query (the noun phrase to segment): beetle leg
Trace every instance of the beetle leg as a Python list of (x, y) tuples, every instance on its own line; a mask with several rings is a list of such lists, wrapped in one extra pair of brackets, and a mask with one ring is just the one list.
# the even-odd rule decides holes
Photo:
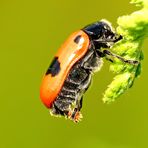
[(123, 37), (121, 35), (115, 38), (108, 38), (110, 39), (107, 38), (103, 39), (105, 38), (100, 38), (96, 40), (92, 40), (95, 42), (102, 43), (112, 42), (115, 43), (121, 40)]
[(84, 69), (89, 69), (89, 67), (86, 67), (86, 66), (85, 62), (86, 64), (88, 60), (93, 56), (94, 52), (93, 50), (89, 50), (88, 52), (83, 59), (81, 63), (81, 67), (86, 68)]
[(82, 96), (79, 102), (78, 109), (80, 111), (82, 107), (83, 101), (83, 96)]
[[(107, 55), (117, 58), (123, 62), (126, 63), (133, 65), (138, 65), (139, 63), (139, 61), (135, 60), (128, 60), (120, 56), (115, 54), (108, 50), (103, 50), (103, 53), (106, 57)], [(107, 59), (111, 61), (112, 62), (114, 61), (112, 59), (107, 57)]]
[(97, 71), (101, 68), (102, 64), (102, 60), (100, 56), (93, 50), (90, 50), (85, 56), (82, 61), (80, 65), (81, 65), (81, 67), (85, 68), (83, 69), (90, 71), (88, 72), (93, 72)]

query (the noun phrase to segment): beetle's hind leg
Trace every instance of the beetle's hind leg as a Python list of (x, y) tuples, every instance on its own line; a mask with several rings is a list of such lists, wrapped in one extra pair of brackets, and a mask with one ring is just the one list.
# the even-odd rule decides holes
[(68, 114), (68, 118), (69, 118), (75, 122), (79, 122), (81, 120), (82, 116), (82, 115), (80, 111), (82, 107), (82, 105), (83, 95), (80, 100), (77, 100), (76, 105), (76, 106), (73, 111), (69, 111)]
[(50, 114), (53, 116), (58, 116), (56, 117), (63, 116), (64, 116), (64, 112), (62, 111), (53, 103), (53, 104), (50, 110)]

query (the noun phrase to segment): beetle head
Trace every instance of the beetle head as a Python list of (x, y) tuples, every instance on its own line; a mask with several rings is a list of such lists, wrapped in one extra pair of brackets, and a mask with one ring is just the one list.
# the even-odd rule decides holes
[(83, 31), (87, 33), (92, 41), (95, 43), (93, 44), (98, 44), (102, 46), (100, 47), (106, 47), (104, 48), (110, 47), (116, 42), (120, 40), (121, 38), (122, 40), (122, 36), (117, 35), (109, 22), (105, 20), (100, 20), (102, 21), (96, 22), (87, 26), (83, 28)]

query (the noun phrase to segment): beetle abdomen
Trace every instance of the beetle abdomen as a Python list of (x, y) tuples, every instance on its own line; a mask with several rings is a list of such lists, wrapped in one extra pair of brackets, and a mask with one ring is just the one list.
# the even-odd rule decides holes
[[(61, 90), (56, 99), (53, 103), (51, 110), (51, 113), (55, 115), (65, 115), (75, 121), (75, 115), (72, 116), (72, 115), (75, 111), (75, 114), (80, 111), (80, 110), (82, 106), (82, 99), (83, 95), (85, 92), (89, 87), (91, 82), (92, 72), (102, 65), (101, 62), (102, 64), (100, 57), (93, 51), (94, 52), (90, 52), (88, 51), (86, 55), (79, 61), (73, 66), (68, 75)], [(85, 61), (87, 56), (87, 61)], [(71, 113), (69, 117), (69, 112)]]

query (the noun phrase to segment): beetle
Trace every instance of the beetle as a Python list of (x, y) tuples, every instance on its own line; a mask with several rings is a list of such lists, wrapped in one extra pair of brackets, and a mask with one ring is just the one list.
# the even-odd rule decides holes
[[(137, 61), (131, 60), (127, 60), (118, 55), (114, 54), (109, 50), (114, 44), (122, 39), (122, 35), (117, 35), (109, 22), (105, 20), (101, 20), (86, 26), (84, 28), (73, 33), (70, 36), (59, 49), (43, 78), (40, 90), (40, 97), (45, 106), (50, 109), (50, 113), (55, 116), (64, 116), (76, 122), (80, 121), (82, 117), (80, 111), (82, 107), (83, 94), (84, 94), (91, 84), (92, 74), (100, 69), (102, 65), (102, 57), (115, 57), (126, 63), (133, 64), (137, 64)], [(108, 59), (113, 62), (111, 58)]]

